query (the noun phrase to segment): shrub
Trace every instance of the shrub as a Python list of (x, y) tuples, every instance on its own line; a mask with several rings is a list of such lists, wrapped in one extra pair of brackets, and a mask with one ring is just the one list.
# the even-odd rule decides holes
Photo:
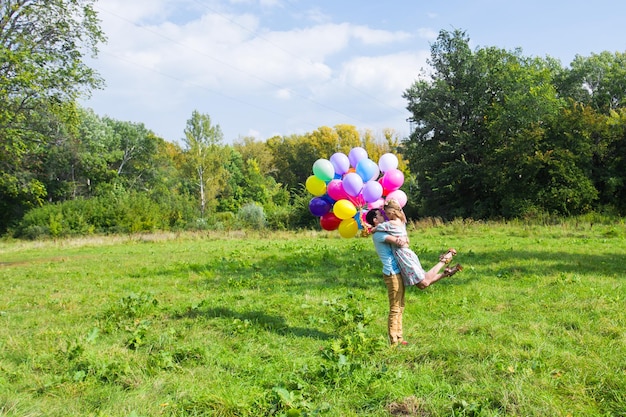
[[(196, 213), (192, 208), (192, 204), (183, 198), (173, 199), (161, 199), (160, 203), (156, 201), (147, 194), (123, 192), (118, 191), (88, 199), (71, 200), (59, 203), (47, 205), (33, 209), (26, 213), (13, 232), (14, 236), (32, 239), (43, 237), (60, 237), (82, 235), (97, 233), (130, 233), (160, 230), (181, 229), (192, 222)], [(191, 228), (198, 228), (196, 224)]]
[(238, 211), (237, 216), (237, 221), (239, 225), (245, 228), (260, 229), (266, 228), (267, 222), (263, 208), (259, 205), (255, 203), (250, 203), (245, 205)]

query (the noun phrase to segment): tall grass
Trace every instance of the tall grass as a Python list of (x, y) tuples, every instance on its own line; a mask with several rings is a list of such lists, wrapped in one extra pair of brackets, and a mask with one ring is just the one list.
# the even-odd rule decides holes
[(387, 300), (379, 263), (369, 238), (341, 239), (335, 233), (315, 232), (261, 234), (252, 232), (138, 235), (38, 242), (0, 241), (0, 416), (626, 416), (626, 284), (626, 228), (623, 223), (579, 222), (537, 226), (523, 223), (501, 224), (461, 221), (448, 223), (415, 224), (411, 233), (412, 246), (426, 267), (432, 265), (443, 250), (454, 245), (465, 270), (424, 291), (408, 288), (404, 327), (409, 346), (391, 349), (386, 342)]

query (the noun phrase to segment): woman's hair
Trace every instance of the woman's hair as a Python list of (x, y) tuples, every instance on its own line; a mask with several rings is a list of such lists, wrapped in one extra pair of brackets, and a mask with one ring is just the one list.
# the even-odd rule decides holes
[(399, 219), (404, 223), (407, 222), (405, 214), (402, 209), (399, 203), (395, 200), (388, 200), (384, 206), (384, 210), (386, 215), (390, 220)]

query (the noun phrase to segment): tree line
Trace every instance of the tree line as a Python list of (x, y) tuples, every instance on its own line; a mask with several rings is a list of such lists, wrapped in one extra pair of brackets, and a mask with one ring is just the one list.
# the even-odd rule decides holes
[(430, 69), (404, 93), (416, 129), (401, 146), (417, 185), (413, 198), (417, 200), (420, 213), (445, 217), (510, 218), (542, 213), (573, 215), (595, 210), (622, 215), (626, 214), (626, 54), (604, 52), (587, 57), (577, 56), (567, 69), (551, 58), (524, 57), (520, 50), (508, 51), (492, 47), (470, 49), (468, 36), (464, 31), (456, 30), (452, 32), (442, 31), (431, 47)]
[(308, 212), (309, 196), (303, 186), (315, 161), (362, 145), (373, 160), (388, 152), (398, 154), (406, 180), (403, 188), (410, 199), (405, 211), (412, 217), (425, 216), (479, 218), (511, 218), (544, 213), (570, 215), (602, 210), (621, 215), (626, 211), (626, 193), (624, 186), (626, 67), (624, 53), (604, 53), (575, 59), (567, 69), (554, 59), (523, 56), (520, 50), (508, 51), (492, 47), (469, 49), (469, 38), (464, 31), (442, 31), (431, 47), (430, 67), (404, 92), (414, 129), (409, 137), (401, 138), (391, 129), (378, 134), (349, 125), (323, 126), (307, 134), (271, 137), (265, 140), (244, 137), (231, 145), (225, 143), (220, 127), (209, 115), (196, 110), (189, 116), (180, 145), (163, 140), (141, 123), (105, 118), (77, 104), (78, 98), (104, 83), (82, 60), (85, 51), (97, 56), (97, 45), (107, 40), (99, 27), (92, 0), (59, 1), (51, 5), (25, 0), (9, 0), (1, 6), (0, 36), (0, 233), (31, 237), (89, 233), (234, 227), (239, 226), (283, 228), (315, 227), (317, 219)]

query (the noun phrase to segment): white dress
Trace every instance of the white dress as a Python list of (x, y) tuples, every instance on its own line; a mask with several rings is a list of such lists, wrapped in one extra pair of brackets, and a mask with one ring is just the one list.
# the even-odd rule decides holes
[[(403, 281), (405, 286), (409, 286), (416, 285), (424, 279), (425, 273), (417, 256), (409, 247), (399, 247), (392, 245), (394, 249), (394, 255), (400, 268)], [(388, 221), (380, 224), (373, 229), (373, 232), (385, 232), (392, 236), (408, 238), (405, 225), (395, 225)]]

